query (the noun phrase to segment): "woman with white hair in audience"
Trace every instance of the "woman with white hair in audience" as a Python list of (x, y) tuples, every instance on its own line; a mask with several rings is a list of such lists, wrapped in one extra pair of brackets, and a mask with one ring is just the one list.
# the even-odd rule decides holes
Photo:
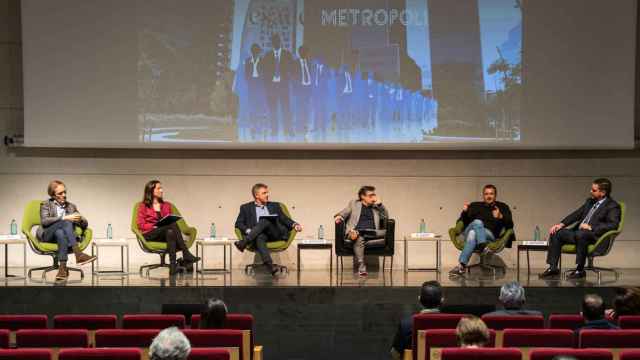
[(499, 301), (502, 307), (503, 308), (485, 315), (541, 315), (542, 313), (536, 310), (528, 310), (524, 308), (526, 299), (525, 294), (525, 290), (516, 280), (505, 284), (500, 288)]
[(150, 360), (186, 360), (191, 352), (191, 346), (189, 341), (185, 335), (176, 327), (171, 327), (161, 331), (154, 339), (149, 349), (149, 356)]

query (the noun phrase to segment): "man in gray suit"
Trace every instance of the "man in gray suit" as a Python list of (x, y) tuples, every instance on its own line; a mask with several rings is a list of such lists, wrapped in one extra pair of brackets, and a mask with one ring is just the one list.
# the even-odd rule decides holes
[(353, 242), (354, 259), (358, 266), (358, 272), (360, 276), (368, 275), (364, 259), (365, 243), (371, 241), (384, 241), (385, 234), (386, 230), (381, 227), (388, 217), (388, 213), (385, 207), (379, 202), (373, 186), (362, 186), (358, 192), (358, 199), (350, 201), (346, 207), (335, 215), (335, 222), (338, 224), (346, 220), (345, 233), (346, 240)]
[(65, 184), (61, 181), (57, 180), (52, 180), (48, 187), (48, 194), (50, 198), (42, 202), (40, 208), (40, 215), (41, 225), (37, 230), (37, 236), (42, 242), (58, 243), (58, 253), (57, 258), (59, 267), (55, 280), (67, 280), (69, 273), (66, 265), (68, 256), (69, 248), (71, 248), (75, 256), (76, 264), (81, 265), (89, 263), (97, 259), (96, 257), (85, 254), (80, 250), (77, 244), (78, 240), (74, 231), (75, 225), (85, 230), (88, 225), (87, 220), (78, 211), (77, 207), (73, 204), (67, 201)]

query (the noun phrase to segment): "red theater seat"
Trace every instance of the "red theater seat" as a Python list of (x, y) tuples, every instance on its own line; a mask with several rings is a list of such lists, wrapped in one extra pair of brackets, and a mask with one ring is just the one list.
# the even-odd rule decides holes
[(580, 338), (579, 342), (581, 348), (635, 348), (640, 347), (640, 330), (613, 330), (591, 329), (582, 329), (579, 334)]
[[(231, 313), (227, 315), (224, 326), (225, 329), (251, 330), (253, 331), (255, 321), (253, 315), (249, 314), (239, 314)], [(201, 316), (198, 314), (194, 314), (191, 318), (191, 329), (197, 329), (199, 328)]]
[(49, 349), (0, 349), (0, 360), (50, 360), (52, 357), (52, 351)]
[(16, 346), (19, 348), (30, 347), (32, 348), (47, 347), (51, 348), (56, 347), (88, 347), (88, 331), (83, 329), (21, 329), (16, 332)]
[(190, 355), (189, 354), (188, 360), (230, 360), (230, 355), (229, 351), (225, 349), (213, 348), (192, 348)]
[(251, 350), (248, 343), (246, 348), (243, 347), (243, 330), (211, 329), (184, 329), (184, 333), (190, 341), (192, 348), (204, 347), (208, 348), (217, 347), (238, 348), (240, 357), (240, 360), (249, 360)]
[(465, 314), (454, 314), (432, 313), (413, 314), (412, 321), (412, 349), (413, 359), (417, 360), (417, 335), (419, 330), (440, 329), (455, 329), (460, 319), (469, 315)]
[(640, 329), (640, 316), (632, 316), (628, 315), (626, 316), (621, 316), (619, 317), (618, 322), (619, 326), (623, 329)]
[(73, 315), (56, 315), (54, 318), (54, 328), (59, 329), (85, 329), (89, 330), (106, 329), (113, 329), (117, 327), (117, 315)]
[(564, 355), (574, 357), (579, 360), (612, 360), (613, 356), (611, 350), (597, 349), (585, 349), (563, 348), (541, 348), (539, 349), (532, 349), (529, 355), (529, 360), (552, 360), (555, 356)]
[(567, 329), (516, 329), (506, 328), (503, 333), (503, 347), (573, 347), (575, 343), (573, 330)]
[(621, 352), (620, 351), (619, 358), (621, 360), (640, 360), (640, 350), (625, 350)]
[(5, 329), (0, 329), (0, 348), (8, 348), (9, 346), (9, 341), (10, 331)]
[[(424, 358), (427, 360), (430, 359), (431, 348), (439, 348), (458, 347), (458, 341), (455, 329), (432, 329), (425, 331), (425, 354)], [(490, 330), (490, 341), (487, 347), (495, 347), (495, 342), (496, 333), (494, 330)]]
[(519, 349), (511, 348), (446, 348), (442, 350), (441, 359), (444, 360), (499, 360), (522, 360), (522, 354)]
[(59, 353), (58, 360), (92, 360), (94, 359), (99, 360), (140, 360), (142, 356), (142, 351), (137, 348), (87, 348), (83, 349), (62, 349)]
[(541, 315), (491, 315), (485, 315), (481, 318), (490, 329), (499, 330), (503, 330), (507, 328), (532, 329), (544, 329), (544, 317)]
[(584, 319), (582, 315), (578, 314), (551, 314), (549, 317), (549, 328), (554, 329), (569, 329), (574, 330), (584, 324)]
[(102, 329), (95, 332), (95, 346), (99, 348), (112, 347), (133, 347), (146, 348), (150, 346), (153, 340), (161, 330), (159, 329)]
[(21, 329), (46, 329), (48, 320), (47, 315), (0, 315), (0, 329), (18, 330)]
[(184, 315), (175, 315), (153, 314), (125, 314), (122, 319), (122, 329), (163, 329), (174, 326), (181, 329), (185, 327), (185, 319)]

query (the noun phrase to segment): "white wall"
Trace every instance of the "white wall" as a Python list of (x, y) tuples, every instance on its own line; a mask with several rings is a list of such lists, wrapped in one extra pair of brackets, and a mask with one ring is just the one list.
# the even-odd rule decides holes
[[(104, 236), (107, 222), (113, 224), (115, 237), (133, 237), (129, 229), (132, 204), (141, 198), (144, 182), (156, 177), (164, 183), (167, 199), (177, 204), (190, 224), (197, 227), (201, 235), (207, 234), (211, 221), (216, 221), (219, 236), (231, 236), (239, 204), (250, 200), (250, 186), (257, 181), (270, 183), (273, 199), (287, 203), (295, 219), (306, 226), (301, 237), (313, 237), (319, 225), (324, 224), (328, 238), (333, 238), (332, 214), (344, 206), (362, 184), (374, 184), (397, 223), (397, 238), (417, 230), (419, 219), (426, 218), (428, 230), (445, 235), (457, 217), (463, 202), (479, 198), (480, 190), (485, 183), (495, 183), (499, 189), (499, 198), (512, 206), (518, 238), (531, 239), (536, 224), (546, 229), (584, 201), (593, 177), (608, 176), (614, 181), (614, 198), (625, 201), (628, 206), (625, 231), (615, 244), (613, 253), (600, 264), (622, 267), (638, 267), (637, 258), (640, 254), (639, 214), (640, 155), (638, 151), (581, 152), (563, 151), (533, 152), (325, 152), (259, 152), (110, 150), (33, 150), (0, 148), (0, 233), (8, 233), (11, 218), (21, 221), (24, 204), (29, 200), (46, 198), (46, 185), (50, 179), (59, 178), (67, 182), (70, 198), (87, 217), (97, 237)], [(19, 15), (19, 2), (15, 0), (0, 0), (0, 136), (22, 132), (23, 127)], [(417, 246), (411, 252), (412, 266), (433, 264), (433, 246)], [(325, 252), (312, 252), (304, 256), (304, 265), (312, 269), (328, 266), (328, 258)], [(132, 266), (157, 260), (154, 256), (144, 254), (131, 239)], [(458, 253), (446, 240), (443, 253), (445, 267), (454, 266)], [(234, 251), (234, 266), (241, 266), (251, 261), (253, 256)], [(296, 265), (295, 246), (279, 259), (291, 266)], [(46, 264), (50, 259), (29, 252), (29, 265)], [(402, 263), (403, 243), (397, 243), (395, 261), (399, 268)], [(515, 250), (506, 250), (502, 256), (507, 263), (515, 264)], [(114, 252), (104, 256), (104, 263), (115, 263), (120, 255)], [(11, 252), (11, 264), (19, 265), (21, 257), (17, 249)], [(543, 267), (543, 254), (534, 254), (535, 267)]]

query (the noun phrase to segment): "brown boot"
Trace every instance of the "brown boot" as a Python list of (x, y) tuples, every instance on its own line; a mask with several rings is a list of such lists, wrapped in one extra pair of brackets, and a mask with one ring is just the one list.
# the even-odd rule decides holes
[(56, 281), (63, 281), (67, 280), (69, 276), (69, 272), (66, 266), (66, 261), (60, 261), (59, 263), (59, 267), (58, 272), (56, 276)]
[(74, 256), (75, 254), (76, 264), (79, 266), (90, 263), (96, 260), (98, 258), (95, 256), (90, 256), (82, 252), (76, 244), (73, 248)]

